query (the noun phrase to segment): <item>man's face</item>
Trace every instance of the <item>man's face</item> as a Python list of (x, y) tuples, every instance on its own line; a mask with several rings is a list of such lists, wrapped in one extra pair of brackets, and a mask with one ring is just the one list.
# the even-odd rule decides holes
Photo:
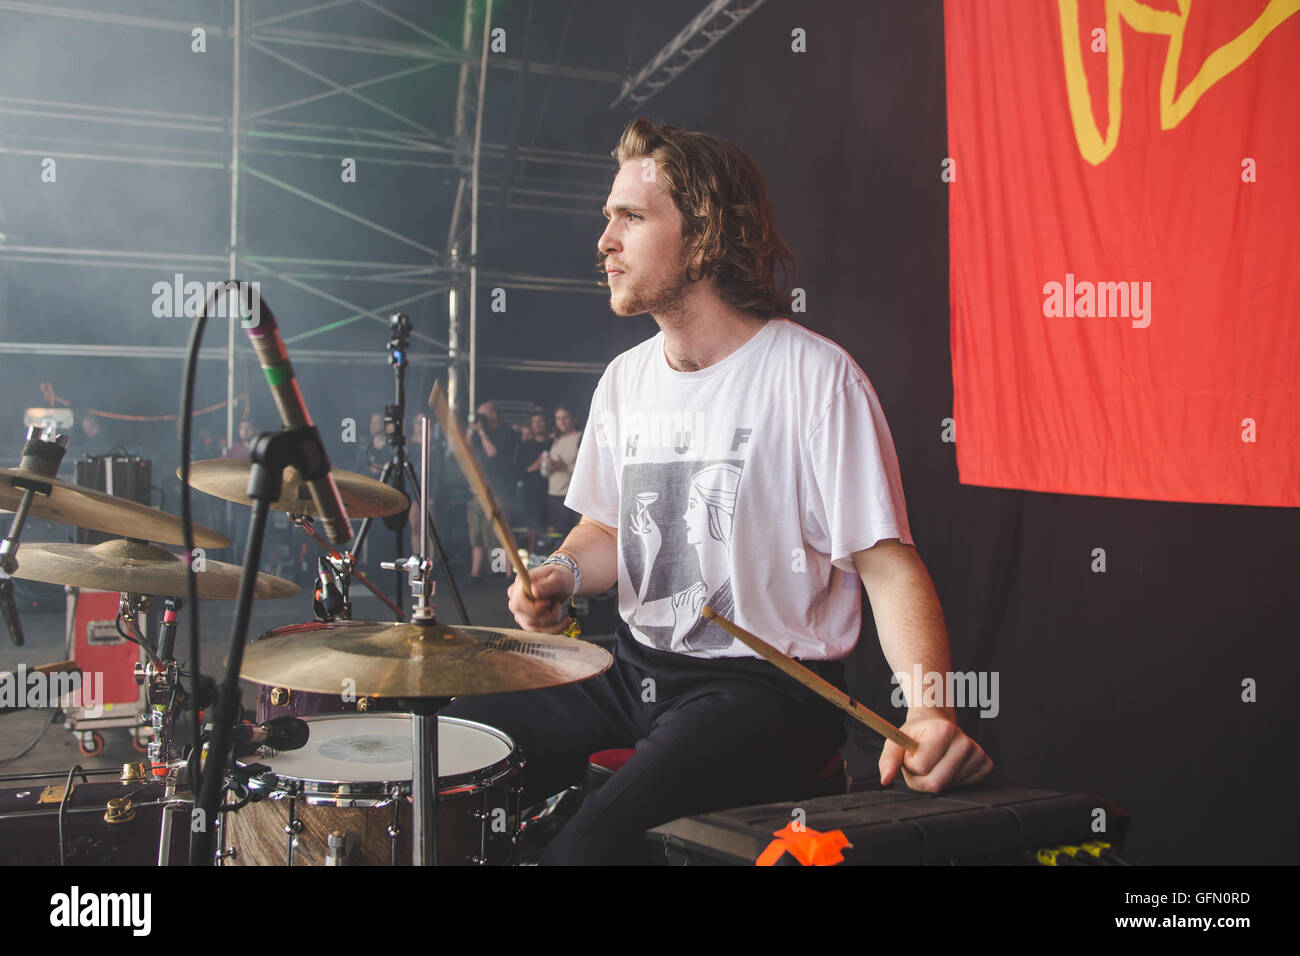
[(535, 414), (530, 417), (530, 428), (534, 436), (539, 438), (545, 435), (546, 429), (546, 421), (544, 416), (540, 414)]
[(556, 427), (562, 433), (567, 433), (572, 429), (573, 423), (572, 415), (566, 410), (558, 410), (555, 415)]
[(609, 223), (597, 242), (610, 290), (610, 308), (616, 315), (629, 316), (649, 312), (656, 314), (679, 310), (688, 287), (686, 241), (682, 234), (684, 221), (667, 190), (653, 173), (653, 163), (635, 159), (624, 163), (614, 181), (604, 211)]
[(244, 420), (239, 423), (238, 433), (240, 441), (247, 443), (251, 441), (254, 436), (254, 427), (252, 421)]
[(384, 428), (385, 424), (383, 415), (377, 413), (373, 413), (370, 420), (370, 434), (374, 437), (384, 433)]
[(493, 403), (489, 402), (481, 405), (477, 411), (477, 417), (481, 420), (490, 428), (496, 429), (498, 422), (497, 415), (497, 411)]

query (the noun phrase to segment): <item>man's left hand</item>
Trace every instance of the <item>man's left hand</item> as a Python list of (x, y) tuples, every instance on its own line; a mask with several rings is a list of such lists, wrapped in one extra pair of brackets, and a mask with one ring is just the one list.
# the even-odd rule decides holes
[(888, 787), (895, 779), (901, 767), (904, 781), (910, 789), (921, 792), (934, 793), (954, 787), (974, 784), (988, 776), (993, 770), (993, 762), (977, 743), (963, 732), (956, 723), (943, 716), (923, 715), (909, 718), (900, 729), (919, 743), (918, 749), (910, 754), (894, 741), (886, 741), (879, 762), (881, 784)]

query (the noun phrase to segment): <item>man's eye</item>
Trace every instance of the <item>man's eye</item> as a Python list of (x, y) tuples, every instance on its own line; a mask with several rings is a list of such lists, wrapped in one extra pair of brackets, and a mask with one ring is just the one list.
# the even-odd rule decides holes
[(638, 220), (642, 219), (641, 215), (634, 213), (626, 213), (625, 217), (630, 220)]

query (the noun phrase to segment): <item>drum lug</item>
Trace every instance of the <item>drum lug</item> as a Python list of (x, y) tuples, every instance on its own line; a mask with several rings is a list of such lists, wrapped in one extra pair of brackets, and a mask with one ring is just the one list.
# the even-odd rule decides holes
[(335, 830), (327, 837), (327, 851), (325, 859), (325, 866), (341, 866), (346, 864), (348, 837), (343, 832)]

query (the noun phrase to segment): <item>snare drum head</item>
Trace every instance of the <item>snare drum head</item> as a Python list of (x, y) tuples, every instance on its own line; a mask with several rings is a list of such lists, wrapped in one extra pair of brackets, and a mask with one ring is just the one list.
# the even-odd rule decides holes
[[(307, 745), (300, 749), (257, 758), (257, 762), (267, 765), (278, 778), (308, 782), (337, 783), (409, 783), (413, 775), (410, 715), (377, 713), (318, 714), (304, 718), (311, 728)], [(485, 725), (451, 718), (439, 718), (438, 759), (440, 783), (486, 769), (509, 758), (515, 747), (507, 735)]]

